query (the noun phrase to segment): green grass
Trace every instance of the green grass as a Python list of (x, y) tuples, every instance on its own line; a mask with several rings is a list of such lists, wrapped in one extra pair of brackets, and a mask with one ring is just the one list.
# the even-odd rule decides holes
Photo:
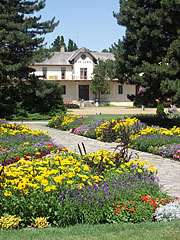
[(0, 239), (7, 240), (85, 240), (83, 239), (92, 240), (121, 240), (119, 239), (128, 240), (179, 240), (180, 238), (180, 220), (174, 220), (174, 221), (163, 223), (153, 222), (134, 224), (129, 223), (117, 224), (113, 224), (89, 225), (78, 225), (65, 228), (58, 228), (36, 229), (32, 229), (10, 230), (0, 230)]

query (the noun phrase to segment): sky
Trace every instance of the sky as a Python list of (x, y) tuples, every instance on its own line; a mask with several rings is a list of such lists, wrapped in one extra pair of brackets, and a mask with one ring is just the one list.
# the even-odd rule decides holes
[(119, 0), (46, 0), (46, 7), (42, 10), (37, 15), (41, 14), (42, 18), (41, 21), (49, 20), (55, 17), (55, 19), (60, 21), (59, 25), (55, 29), (52, 33), (47, 34), (45, 37), (45, 42), (47, 42), (47, 47), (49, 47), (58, 35), (60, 36), (64, 36), (65, 42), (67, 44), (69, 39), (72, 39), (78, 46), (78, 48), (84, 47), (93, 51), (101, 52), (104, 49), (109, 49), (109, 47), (120, 39), (122, 39), (125, 33), (125, 28), (117, 24), (117, 19), (113, 16), (113, 12), (119, 12)]

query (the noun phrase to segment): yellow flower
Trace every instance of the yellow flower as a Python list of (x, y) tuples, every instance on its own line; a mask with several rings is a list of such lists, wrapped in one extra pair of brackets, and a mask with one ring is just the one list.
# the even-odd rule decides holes
[(27, 190), (22, 191), (25, 193), (23, 194), (28, 194), (30, 192)]
[(87, 165), (83, 165), (84, 171), (89, 171), (89, 166)]
[(46, 193), (47, 192), (50, 192), (51, 191), (51, 187), (49, 186), (44, 189)]
[(41, 182), (41, 183), (43, 186), (47, 186), (48, 184), (48, 180), (47, 179), (43, 179)]
[(123, 164), (119, 166), (123, 169), (125, 168), (125, 165), (124, 166)]
[(141, 173), (143, 172), (142, 169), (138, 169), (138, 172)]
[(3, 194), (6, 196), (11, 196), (13, 194), (9, 191), (7, 191)]
[(68, 180), (67, 183), (69, 184), (73, 184), (74, 181), (70, 180)]

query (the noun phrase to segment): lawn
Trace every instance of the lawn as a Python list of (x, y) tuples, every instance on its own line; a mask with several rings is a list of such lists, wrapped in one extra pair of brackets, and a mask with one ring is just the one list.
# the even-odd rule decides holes
[(86, 239), (91, 240), (117, 240), (121, 239), (130, 240), (172, 240), (170, 239), (179, 240), (180, 238), (180, 220), (175, 220), (171, 222), (161, 223), (153, 223), (149, 222), (136, 224), (129, 223), (113, 224), (89, 225), (81, 225), (79, 224), (75, 226), (71, 226), (67, 228), (59, 228), (37, 229), (32, 229), (10, 230), (6, 231), (1, 229), (0, 234), (0, 238), (4, 240), (49, 240), (82, 240)]

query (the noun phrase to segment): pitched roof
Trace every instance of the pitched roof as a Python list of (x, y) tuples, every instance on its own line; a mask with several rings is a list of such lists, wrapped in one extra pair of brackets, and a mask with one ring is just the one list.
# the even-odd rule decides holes
[(105, 61), (105, 60), (109, 59), (114, 60), (114, 54), (112, 53), (108, 53), (100, 52), (102, 53), (95, 52), (91, 52), (86, 49), (84, 47), (72, 52), (54, 52), (52, 53), (52, 57), (46, 59), (42, 62), (36, 63), (33, 64), (36, 65), (71, 65), (71, 61), (80, 53), (88, 53), (96, 60), (100, 59)]

